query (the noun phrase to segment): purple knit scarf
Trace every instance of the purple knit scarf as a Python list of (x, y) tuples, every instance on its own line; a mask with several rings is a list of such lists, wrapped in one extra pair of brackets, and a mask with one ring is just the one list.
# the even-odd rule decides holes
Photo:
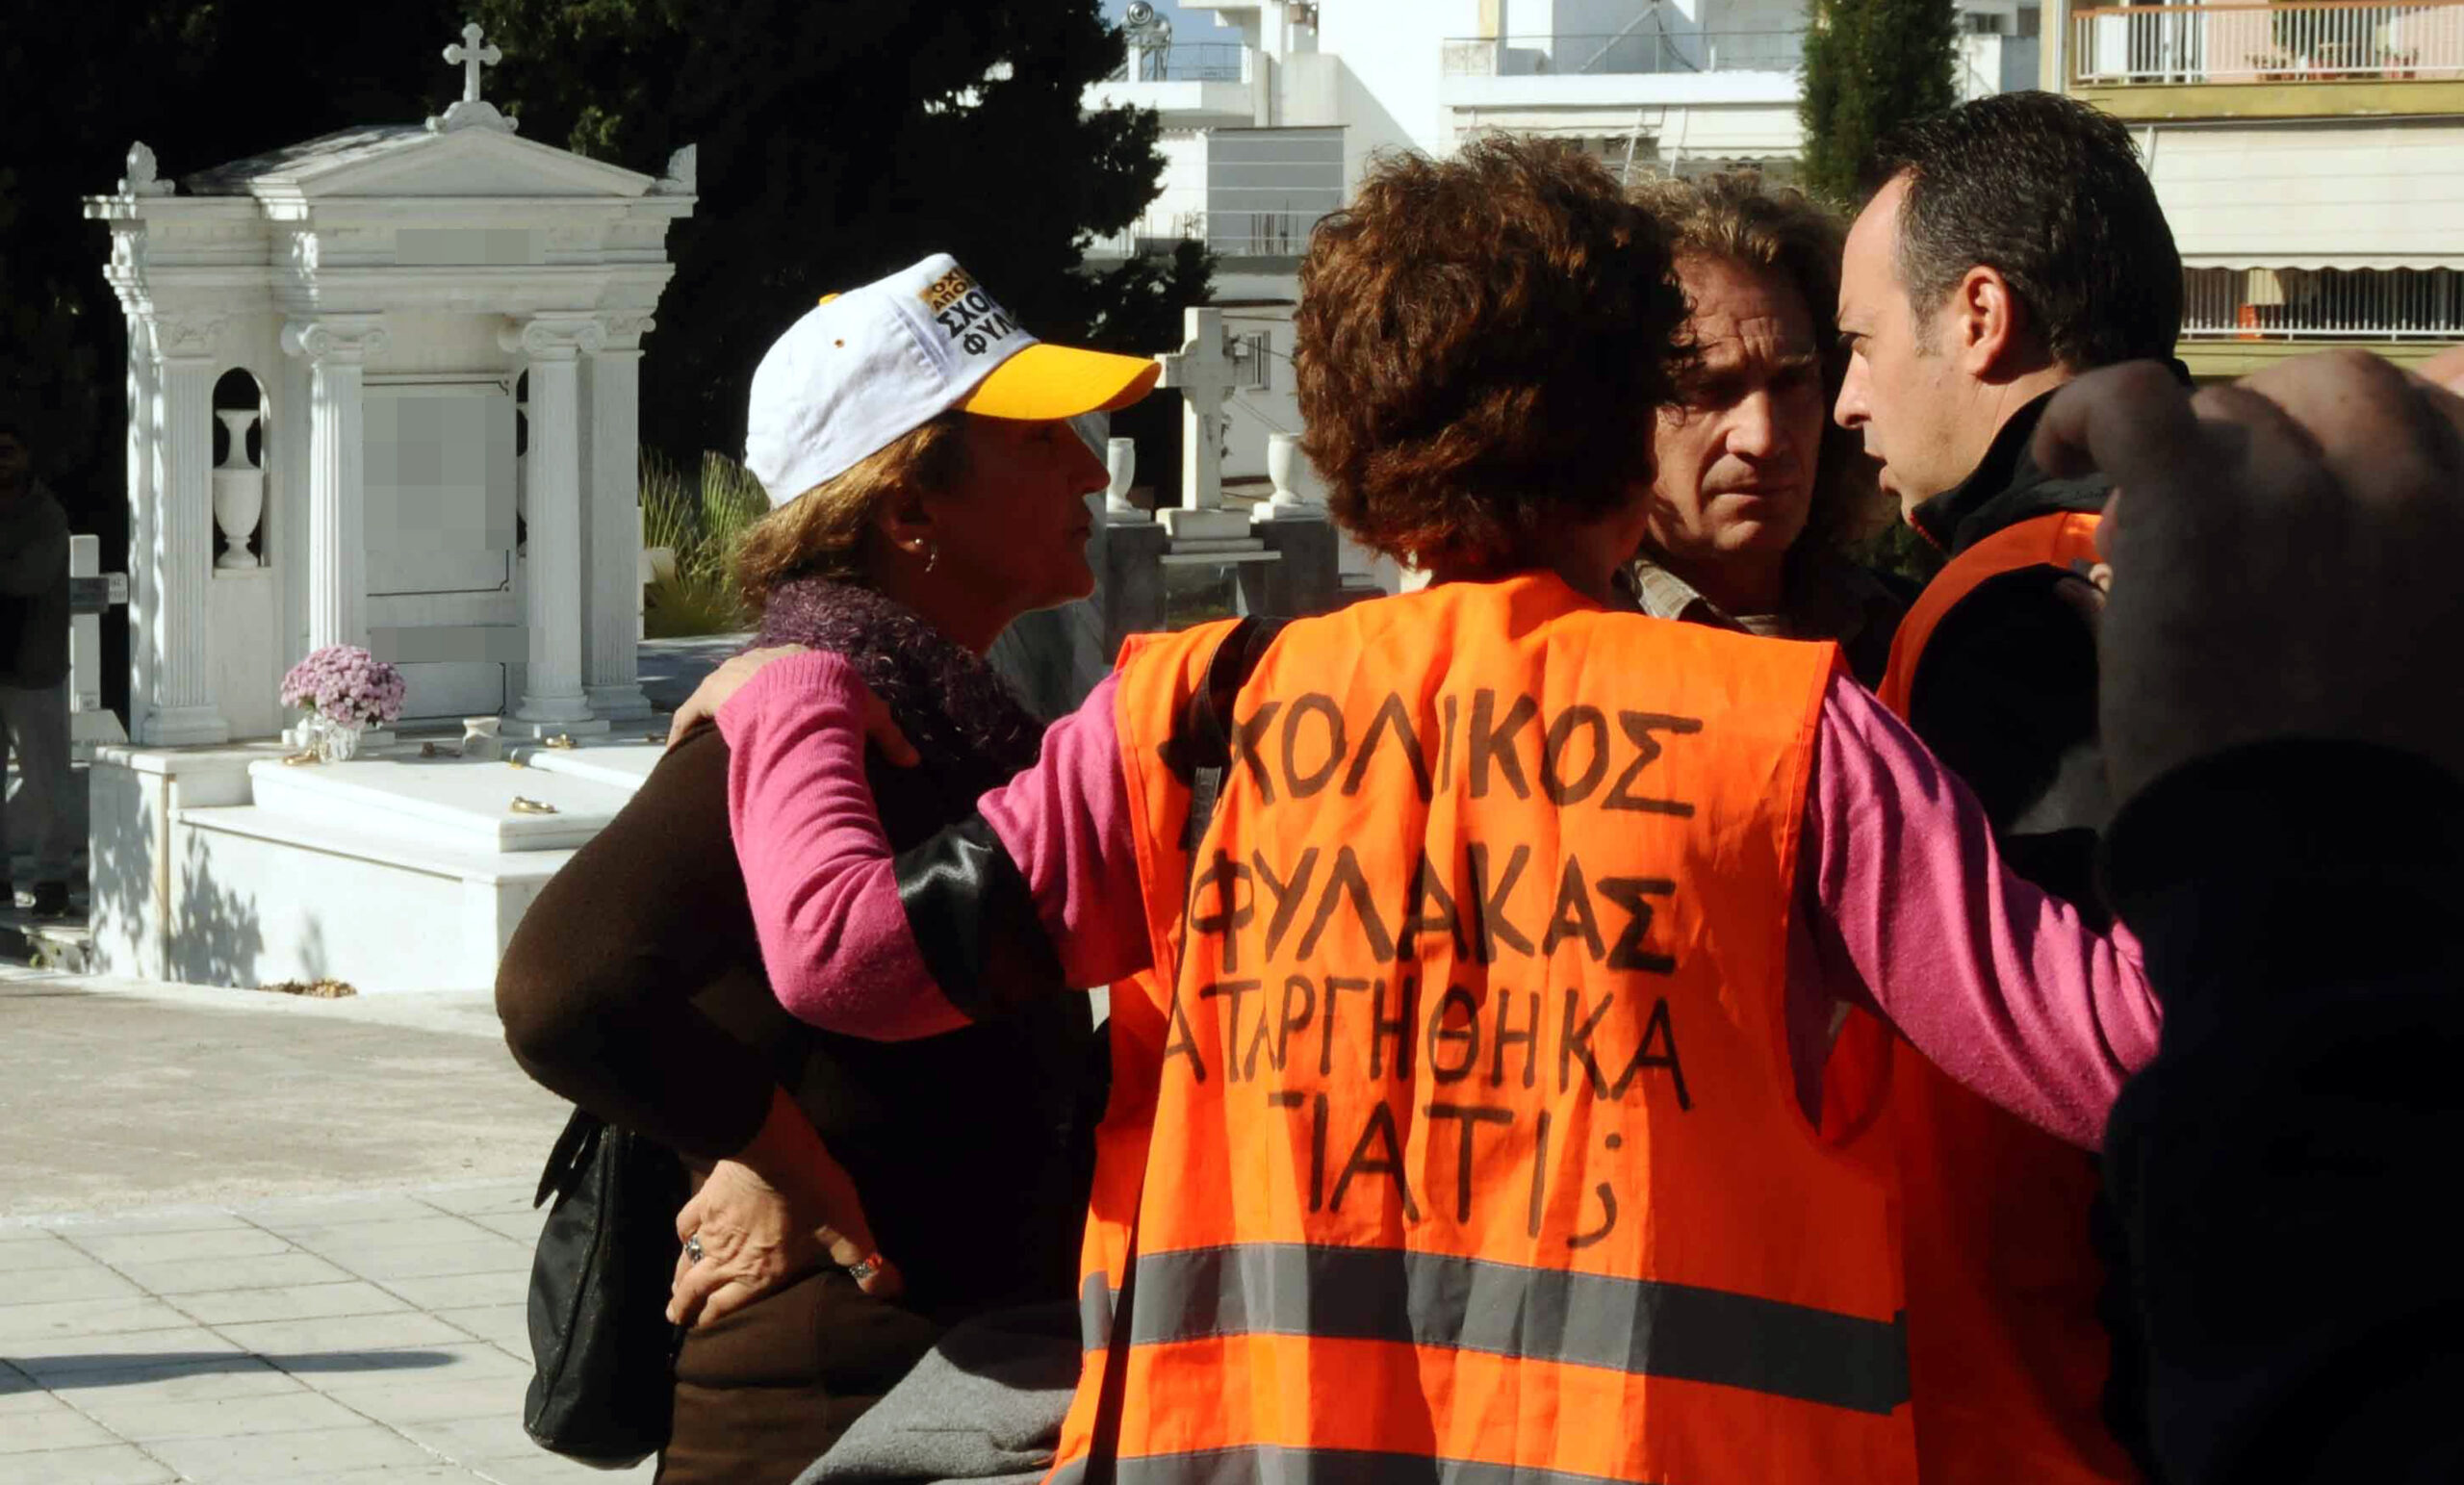
[(757, 645), (798, 644), (845, 655), (883, 703), (943, 788), (969, 800), (1027, 768), (1037, 757), (1043, 729), (1006, 681), (985, 660), (952, 641), (913, 611), (867, 587), (805, 577), (782, 585), (771, 594), (758, 633)]

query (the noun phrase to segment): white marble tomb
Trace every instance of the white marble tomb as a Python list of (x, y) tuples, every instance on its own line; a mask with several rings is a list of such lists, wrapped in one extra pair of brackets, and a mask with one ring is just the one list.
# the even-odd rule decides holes
[[(502, 712), (511, 730), (582, 732), (649, 712), (633, 675), (638, 555), (638, 362), (670, 268), (664, 234), (693, 208), (689, 149), (662, 181), (526, 140), (478, 93), (477, 69), (494, 56), (472, 31), (451, 57), (466, 68), (465, 99), (428, 122), (356, 129), (184, 176), (177, 191), (141, 143), (117, 191), (86, 206), (111, 228), (110, 278), (128, 316), (135, 672), (130, 733), (139, 744), (208, 744), (273, 734), (289, 723), (275, 697), (283, 672), (314, 647), (352, 642), (402, 666), (411, 684), (406, 722)], [(264, 496), (251, 530), (216, 532), (213, 394), (234, 368), (257, 383)], [(527, 453), (516, 464), (517, 418), (527, 422)]]
[[(665, 235), (695, 205), (691, 148), (656, 179), (527, 140), (482, 94), (482, 68), (499, 58), (475, 26), (446, 51), (462, 97), (425, 122), (362, 127), (169, 180), (139, 143), (116, 191), (86, 202), (112, 234), (108, 274), (128, 319), (131, 741), (97, 747), (90, 777), (93, 949), (99, 968), (150, 978), (240, 986), (331, 975), (371, 990), (486, 986), (506, 938), (542, 883), (620, 805), (655, 758), (635, 667), (641, 551), (637, 454), (639, 358), (671, 270)], [(410, 685), (400, 742), (378, 738), (357, 762), (286, 765), (280, 678), (313, 648), (359, 643), (401, 667)], [(419, 731), (458, 737), (460, 718), (494, 715), (534, 767), (421, 755)]]

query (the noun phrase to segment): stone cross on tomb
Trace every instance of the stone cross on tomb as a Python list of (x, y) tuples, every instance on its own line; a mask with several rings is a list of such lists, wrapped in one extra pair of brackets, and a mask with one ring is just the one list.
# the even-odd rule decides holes
[(462, 101), (475, 104), (481, 101), (482, 66), (500, 64), (502, 55), (500, 49), (493, 45), (482, 45), (484, 30), (476, 22), (466, 24), (461, 33), (462, 42), (446, 47), (442, 56), (448, 63), (461, 64), (466, 70)]
[(432, 134), (475, 127), (513, 133), (518, 124), (481, 98), (482, 67), (500, 64), (503, 55), (498, 46), (483, 43), (484, 30), (474, 21), (461, 29), (461, 42), (448, 45), (442, 52), (444, 60), (464, 68), (464, 88), (461, 99), (449, 106), (442, 116), (430, 116), (425, 125)]
[(89, 534), (71, 535), (68, 564), (71, 599), (69, 704), (72, 756), (90, 761), (95, 745), (126, 743), (127, 739), (116, 714), (102, 704), (101, 618), (112, 608), (125, 606), (129, 601), (128, 576), (121, 573), (101, 574), (99, 537)]
[(1226, 349), (1220, 309), (1193, 307), (1185, 310), (1185, 343), (1179, 350), (1156, 356), (1163, 369), (1159, 386), (1182, 393), (1182, 489), (1178, 507), (1162, 513), (1174, 540), (1210, 541), (1246, 537), (1246, 513), (1223, 510), (1221, 466), (1226, 398), (1238, 383), (1238, 368)]

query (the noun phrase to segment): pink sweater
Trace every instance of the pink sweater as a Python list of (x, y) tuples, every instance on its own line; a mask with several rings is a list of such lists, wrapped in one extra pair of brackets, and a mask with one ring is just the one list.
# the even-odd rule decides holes
[[(2093, 933), (2071, 908), (2013, 876), (1999, 861), (1982, 807), (1902, 724), (1845, 674), (1835, 673), (1819, 718), (1788, 962), (1788, 1031), (1801, 1102), (1811, 1108), (1840, 1004), (1874, 1009), (1957, 1080), (2065, 1139), (2093, 1149), (2123, 1079), (2153, 1055), (2161, 1017), (2132, 938)], [(840, 657), (814, 653), (775, 661), (736, 693), (718, 719), (732, 749), (730, 816), (771, 983), (783, 1005), (802, 1019), (834, 1031), (891, 1040), (936, 1034), (964, 1023), (930, 980), (910, 930), (863, 771), (862, 684)], [(1150, 950), (1109, 679), (1048, 732), (1037, 765), (981, 799), (980, 810), (1023, 873), (1071, 985), (1105, 985), (1147, 967)]]

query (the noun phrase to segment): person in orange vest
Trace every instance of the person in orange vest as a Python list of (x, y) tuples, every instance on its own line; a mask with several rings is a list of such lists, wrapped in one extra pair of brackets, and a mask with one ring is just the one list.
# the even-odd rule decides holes
[(1877, 1013), (1972, 1087), (2085, 1145), (2158, 1031), (2137, 951), (2002, 868), (1976, 803), (1841, 667), (1836, 649), (1660, 621), (1617, 607), (1613, 576), (1649, 520), (1651, 408), (1673, 397), (1684, 310), (1664, 235), (1599, 163), (1554, 141), (1484, 140), (1449, 161), (1386, 160), (1312, 237), (1296, 324), (1296, 391), (1336, 520), (1374, 551), (1418, 557), (1430, 586), (1270, 629), (1236, 620), (1132, 641), (1113, 677), (1048, 732), (1039, 762), (937, 838), (894, 854), (881, 832), (862, 770), (879, 705), (834, 655), (758, 651), (721, 667), (678, 721), (712, 712), (731, 744), (731, 820), (774, 991), (794, 1014), (846, 1035), (914, 1038), (1001, 1013), (1047, 983), (1110, 984), (1114, 1093), (1101, 1130), (1082, 1271), (1087, 1367), (1062, 1433), (1053, 1480), (1905, 1481), (1916, 1474), (1891, 1181), (1819, 1137), (1825, 1053), (1841, 1004)]
[[(1979, 796), (2002, 852), (2020, 874), (2103, 922), (2092, 878), (2095, 841), (2112, 809), (2097, 735), (2095, 618), (2102, 600), (2086, 574), (2108, 484), (2098, 475), (2055, 476), (2033, 461), (2028, 443), (2056, 389), (2094, 367), (2171, 356), (2181, 314), (2180, 258), (2123, 126), (2082, 103), (2044, 92), (1983, 98), (1906, 128), (1880, 150), (1882, 187), (1853, 224), (1843, 261), (1839, 327), (1850, 357), (1835, 421), (1861, 433), (1911, 524), (1949, 558), (1900, 626), (1878, 695)], [(2121, 1441), (2141, 1436), (2131, 1367), (2116, 1371), (2107, 1322), (2127, 1326), (2126, 1287), (2112, 1290), (2091, 1236), (2098, 1181), (2092, 1161), (1975, 1096), (1865, 1018), (1846, 1027), (1833, 1088), (1878, 1088), (1882, 1107), (1841, 1111), (1841, 1139), (1872, 1122), (1890, 1127), (1907, 1204), (1912, 1363), (1925, 1404), (1917, 1427), (1928, 1481), (2108, 1480), (2136, 1473)]]

